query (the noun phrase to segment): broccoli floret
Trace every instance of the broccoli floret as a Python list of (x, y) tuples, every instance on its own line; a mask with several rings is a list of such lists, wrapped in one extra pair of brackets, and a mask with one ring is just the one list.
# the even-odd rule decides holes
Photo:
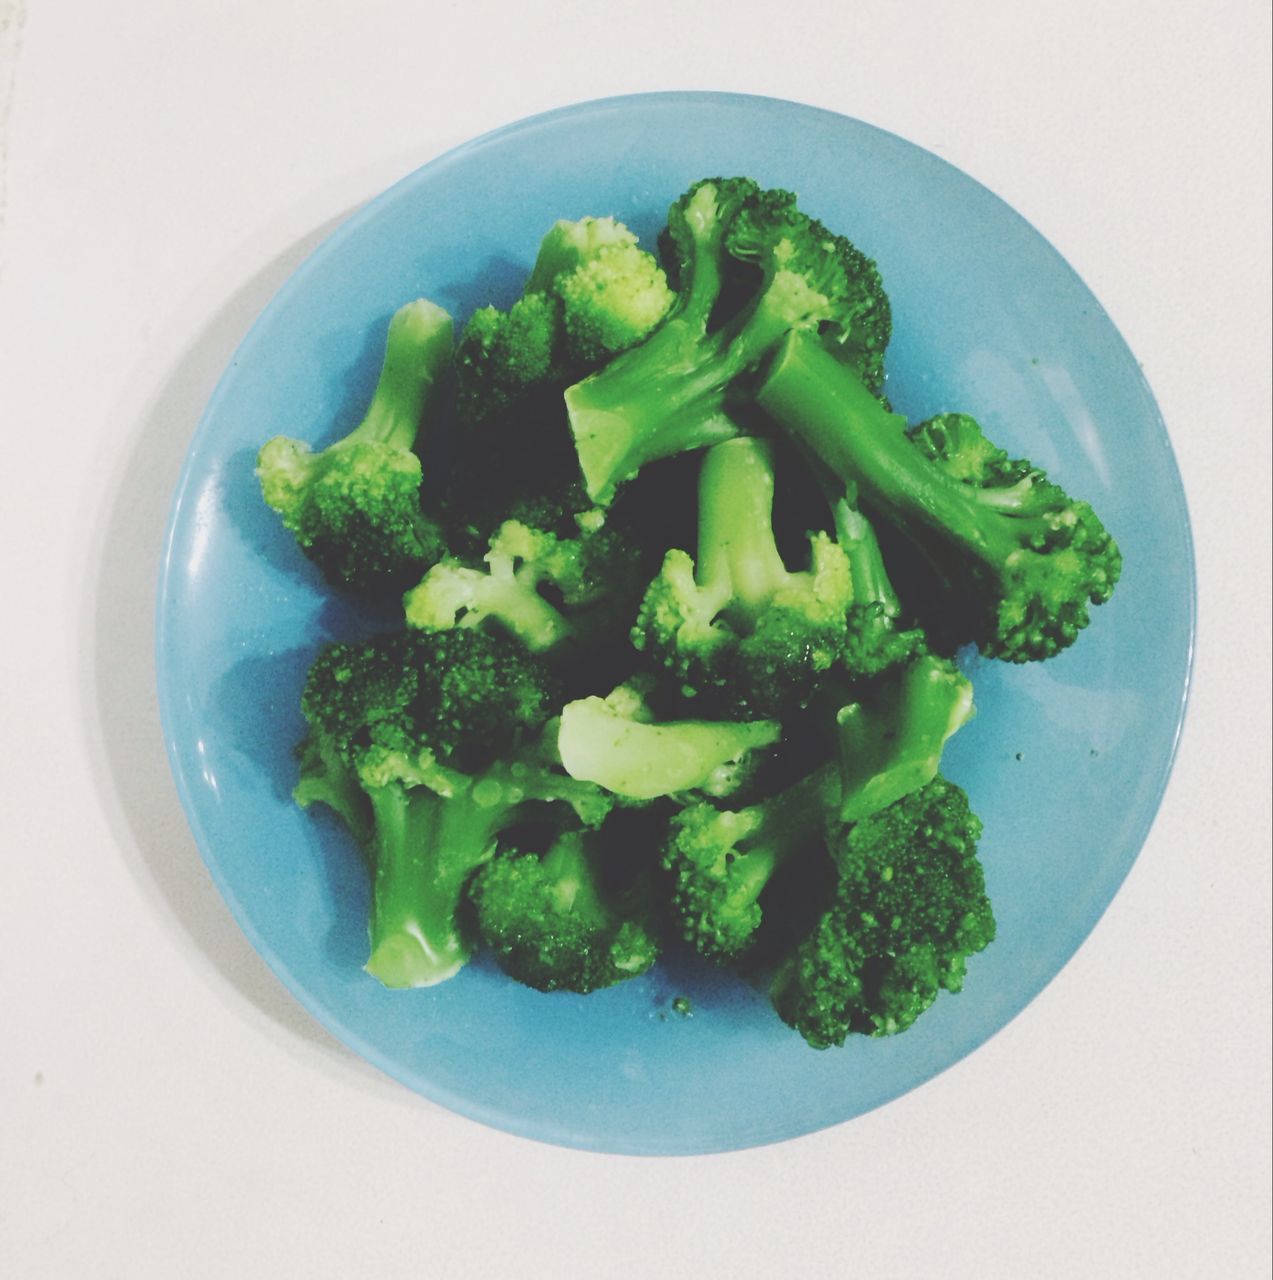
[(600, 824), (612, 802), (600, 789), (566, 776), (555, 757), (555, 725), (532, 737), (556, 704), (550, 675), (524, 648), (497, 636), (444, 632), (399, 634), (358, 644), (333, 644), (319, 653), (308, 676), (301, 704), (311, 732), (300, 750), (302, 773), (294, 795), (303, 808), (321, 801), (347, 821), (373, 874), (368, 971), (388, 987), (427, 986), (450, 977), (467, 961), (472, 945), (459, 915), (464, 887), (474, 871), (492, 856), (499, 833), (533, 816), (544, 803), (563, 801), (583, 823)]
[(782, 730), (776, 721), (718, 721), (696, 720), (655, 721), (639, 683), (635, 681), (619, 687), (606, 698), (592, 696), (567, 703), (562, 712), (558, 744), (563, 766), (575, 778), (596, 783), (610, 792), (630, 800), (643, 801), (695, 791), (721, 796), (734, 792), (748, 776), (751, 752), (776, 743)]
[(780, 968), (771, 990), (777, 1013), (816, 1049), (842, 1044), (850, 1032), (878, 1036), (904, 1031), (934, 1002), (941, 989), (957, 993), (963, 985), (968, 957), (984, 949), (995, 937), (995, 922), (976, 848), (982, 829), (961, 788), (939, 777), (920, 790), (844, 830), (832, 850), (840, 877), (833, 904)]
[(501, 968), (519, 982), (542, 991), (565, 990), (586, 994), (643, 973), (657, 960), (660, 946), (648, 899), (639, 883), (615, 886), (607, 882), (605, 834), (572, 830), (560, 834), (545, 853), (503, 853), (479, 872), (469, 892), (482, 942), (491, 948)]
[(676, 547), (667, 553), (661, 572), (647, 589), (632, 635), (633, 644), (693, 694), (726, 711), (783, 717), (809, 705), (832, 673), (855, 677), (877, 676), (922, 648), (922, 634), (899, 628), (897, 604), (869, 523), (843, 499), (835, 505), (838, 540), (822, 530), (810, 534), (808, 568), (790, 571), (780, 554), (773, 526), (774, 475), (771, 446), (755, 437), (739, 437), (709, 449), (700, 472), (698, 562)]
[(434, 565), (404, 600), (407, 625), (425, 630), (479, 627), (488, 620), (509, 631), (535, 652), (552, 650), (583, 635), (593, 639), (619, 609), (626, 610), (631, 605), (644, 555), (623, 529), (607, 528), (603, 512), (593, 522), (585, 517), (574, 537), (564, 537), (518, 520), (505, 521), (490, 540), (483, 570), (451, 556)]
[(860, 699), (840, 708), (837, 715), (841, 789), (840, 818), (847, 823), (867, 817), (936, 778), (946, 741), (974, 714), (972, 683), (949, 661), (926, 653), (867, 690)]
[(435, 414), (439, 390), (451, 365), (452, 323), (449, 314), (424, 299), (401, 308), (390, 321), (383, 367), (368, 411), (359, 426), (339, 441), (316, 453), (303, 441), (282, 436), (269, 440), (258, 453), (257, 472), (265, 502), (277, 511), (301, 548), (332, 584), (357, 590), (405, 588), (446, 550), (438, 525), (424, 513), (421, 504), (422, 465), (415, 449), (421, 424)]
[(835, 766), (826, 766), (775, 795), (741, 810), (722, 810), (703, 800), (686, 805), (672, 818), (662, 861), (672, 878), (672, 913), (683, 937), (703, 956), (720, 961), (734, 961), (750, 947), (762, 920), (761, 895), (779, 869), (796, 856), (823, 843), (841, 791)]
[(560, 387), (641, 340), (663, 317), (674, 299), (663, 271), (653, 256), (640, 248), (635, 234), (612, 218), (585, 218), (576, 222), (558, 221), (545, 236), (521, 297), (506, 312), (487, 305), (474, 313), (461, 333), (457, 348), (459, 414), (462, 422), (479, 423), (520, 406), (527, 394), (546, 385)]
[(789, 336), (757, 394), (760, 404), (843, 480), (856, 487), (864, 505), (914, 543), (934, 567), (945, 587), (942, 608), (958, 619), (954, 641), (975, 643), (986, 655), (1019, 662), (1049, 658), (1073, 643), (1090, 619), (1089, 607), (1109, 600), (1122, 569), (1119, 549), (1089, 504), (1074, 500), (1027, 461), (1012, 461), (988, 442), (972, 420), (962, 415), (940, 417), (909, 436), (902, 418), (887, 411), (853, 370), (798, 333)]
[[(882, 375), (882, 354), (890, 330), (889, 307), (875, 266), (848, 242), (798, 210), (789, 192), (763, 191), (746, 179), (710, 179), (694, 184), (669, 210), (668, 232), (676, 255), (680, 293), (669, 317), (647, 339), (564, 392), (572, 432), (588, 494), (597, 502), (609, 502), (618, 486), (654, 460), (716, 443), (738, 433), (728, 405), (735, 383), (758, 366), (789, 329), (807, 329), (820, 334), (875, 383)], [(724, 298), (729, 315), (718, 314)], [(750, 289), (738, 286), (750, 274)]]

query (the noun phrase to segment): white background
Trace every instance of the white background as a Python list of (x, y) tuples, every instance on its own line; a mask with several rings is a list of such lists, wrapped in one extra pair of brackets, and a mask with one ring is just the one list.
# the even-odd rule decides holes
[[(1269, 721), (1270, 251), (1269, 17), (1265, 0), (835, 3), (387, 2), (383, 0), (0, 0), (0, 599), (0, 1276), (8, 1277), (457, 1277), (1249, 1277), (1269, 1274)], [(163, 521), (182, 455), (215, 378), (268, 296), (335, 222), (396, 178), (465, 138), (528, 113), (590, 97), (661, 88), (719, 88), (788, 97), (861, 117), (935, 151), (995, 190), (1052, 240), (1107, 306), (1155, 387), (1183, 470), (1197, 538), (1201, 615), (1195, 687), (1178, 766), (1150, 840), (1115, 903), (1069, 967), (1023, 1015), (969, 1059), (914, 1094), (839, 1129), (761, 1150), (714, 1158), (663, 1160), (591, 1156), (506, 1137), (423, 1102), (357, 1060), (309, 1021), (249, 949), (203, 872), (166, 772), (152, 689), (152, 599)]]

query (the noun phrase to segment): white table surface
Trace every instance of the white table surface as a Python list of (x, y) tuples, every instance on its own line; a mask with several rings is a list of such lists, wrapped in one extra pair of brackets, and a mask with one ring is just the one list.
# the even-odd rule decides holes
[[(336, 0), (0, 0), (0, 565), (6, 606), (0, 644), (0, 1277), (456, 1277), (1249, 1277), (1269, 1274), (1269, 723), (1270, 253), (1269, 13), (1262, 1), (877, 3), (729, 4)], [(1112, 314), (1155, 387), (1184, 474), (1197, 541), (1201, 619), (1195, 689), (1176, 772), (1144, 852), (1111, 909), (1065, 971), (1019, 1018), (963, 1063), (907, 1097), (835, 1130), (748, 1153), (679, 1160), (598, 1157), (504, 1136), (422, 1101), (354, 1057), (307, 1018), (242, 938), (201, 865), (166, 770), (153, 691), (152, 599), (163, 522), (181, 458), (211, 385), (255, 314), (308, 250), (352, 209), (422, 162), (485, 129), (572, 100), (661, 88), (718, 88), (788, 97), (868, 119), (956, 163), (1014, 205), (1064, 253)]]

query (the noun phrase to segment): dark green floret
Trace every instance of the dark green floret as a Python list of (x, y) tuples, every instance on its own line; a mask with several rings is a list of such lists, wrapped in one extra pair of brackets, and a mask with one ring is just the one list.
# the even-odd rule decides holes
[(559, 834), (544, 854), (509, 852), (498, 857), (479, 872), (469, 892), (482, 942), (490, 947), (501, 968), (517, 981), (542, 991), (564, 990), (587, 994), (643, 973), (656, 961), (661, 948), (648, 897), (641, 884), (610, 884), (605, 863), (610, 855), (604, 834), (572, 830)]
[(424, 513), (421, 503), (422, 465), (415, 450), (421, 426), (437, 416), (439, 394), (451, 366), (452, 324), (449, 314), (424, 299), (401, 308), (390, 321), (383, 366), (370, 406), (360, 425), (339, 441), (315, 453), (305, 441), (281, 436), (269, 440), (258, 453), (257, 472), (265, 502), (278, 512), (300, 547), (332, 584), (353, 589), (403, 589), (446, 551), (438, 524)]
[(986, 947), (995, 937), (995, 923), (976, 849), (982, 828), (961, 788), (939, 777), (917, 792), (847, 829), (832, 848), (840, 879), (833, 904), (779, 970), (771, 991), (778, 1014), (816, 1049), (842, 1044), (850, 1033), (879, 1036), (905, 1031), (933, 1003), (941, 990), (957, 992), (963, 987), (967, 959)]
[(886, 410), (852, 369), (832, 357), (819, 345), (794, 333), (784, 344), (758, 394), (759, 404), (858, 494), (876, 518), (893, 526), (918, 547), (943, 583), (942, 607), (953, 620), (954, 641), (975, 643), (986, 655), (1016, 662), (1050, 658), (1073, 643), (1090, 619), (1089, 607), (1109, 600), (1121, 571), (1121, 553), (1089, 504), (1072, 499), (1030, 462), (1008, 460), (966, 415), (944, 415), (908, 434), (904, 420)]
[(698, 953), (724, 963), (738, 958), (751, 947), (762, 920), (761, 897), (776, 873), (793, 859), (823, 845), (839, 799), (839, 780), (834, 766), (826, 766), (770, 798), (738, 810), (720, 809), (704, 800), (688, 804), (672, 818), (662, 861), (672, 878), (672, 915), (680, 933)]
[(609, 502), (619, 486), (653, 460), (717, 443), (738, 433), (730, 404), (744, 376), (754, 370), (789, 330), (808, 330), (825, 338), (875, 386), (883, 379), (882, 354), (891, 329), (888, 305), (876, 267), (853, 246), (798, 210), (789, 192), (762, 190), (748, 179), (710, 179), (694, 184), (669, 210), (667, 239), (676, 257), (677, 301), (667, 319), (647, 339), (564, 393), (587, 494), (597, 502)]

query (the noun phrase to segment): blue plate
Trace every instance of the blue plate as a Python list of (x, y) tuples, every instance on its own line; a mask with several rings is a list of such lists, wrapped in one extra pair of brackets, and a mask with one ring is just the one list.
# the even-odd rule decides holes
[[(788, 102), (743, 96), (676, 92), (605, 100), (541, 115), (472, 141), (412, 174), (348, 220), (290, 278), (243, 341), (198, 427), (175, 497), (159, 586), (158, 677), (165, 734), (179, 791), (207, 866), (249, 939), (306, 1008), (351, 1048), (422, 1095), (497, 1128), (564, 1145), (616, 1152), (681, 1154), (745, 1148), (846, 1121), (921, 1084), (984, 1042), (1052, 980), (1094, 926), (1133, 863), (1161, 800), (1180, 730), (1190, 670), (1195, 606), (1192, 549), (1183, 491), (1163, 423), (1135, 360), (1095, 298), (1051, 246), (997, 197), (925, 150), (860, 122)], [(260, 500), (252, 471), (257, 447), (278, 432), (326, 443), (354, 425), (375, 380), (387, 317), (404, 301), (425, 294), (462, 319), (477, 305), (514, 299), (542, 234), (555, 218), (612, 213), (652, 244), (670, 201), (695, 178), (735, 172), (799, 192), (803, 206), (877, 258), (895, 307), (889, 393), (913, 417), (956, 407), (975, 413), (1008, 450), (1029, 456), (1096, 507), (1125, 550), (1125, 580), (1076, 646), (1054, 662), (1022, 668), (980, 662), (973, 671), (980, 714), (951, 744), (946, 771), (967, 788), (987, 827), (982, 852), (999, 925), (998, 941), (971, 962), (965, 993), (944, 997), (905, 1035), (816, 1053), (777, 1020), (762, 993), (688, 962), (667, 962), (642, 978), (593, 996), (544, 995), (519, 987), (482, 960), (439, 988), (390, 994), (363, 973), (367, 888), (358, 859), (334, 822), (292, 806), (302, 676), (320, 643), (358, 630), (360, 620), (325, 590)], [(671, 1011), (676, 995), (690, 997), (692, 1017)]]

